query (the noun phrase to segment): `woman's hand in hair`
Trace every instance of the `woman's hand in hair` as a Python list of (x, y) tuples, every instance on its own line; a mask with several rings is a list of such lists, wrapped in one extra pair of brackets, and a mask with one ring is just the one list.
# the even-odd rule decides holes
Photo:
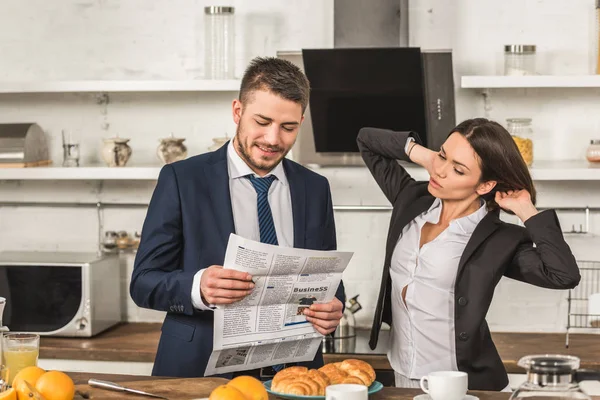
[(500, 192), (496, 192), (495, 197), (495, 201), (501, 208), (512, 212), (516, 215), (524, 222), (538, 213), (538, 211), (532, 202), (530, 194), (527, 190), (515, 190), (517, 191)]
[(431, 174), (433, 167), (433, 162), (438, 153), (418, 144), (413, 142), (409, 148), (407, 152), (411, 161), (424, 168)]

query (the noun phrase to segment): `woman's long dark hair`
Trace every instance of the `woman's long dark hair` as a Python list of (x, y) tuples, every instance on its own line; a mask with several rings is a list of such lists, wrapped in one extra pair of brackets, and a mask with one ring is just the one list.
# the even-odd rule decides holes
[(506, 129), (496, 122), (483, 118), (476, 118), (464, 121), (454, 128), (451, 133), (458, 132), (466, 138), (478, 156), (482, 173), (480, 181), (484, 182), (492, 180), (498, 182), (493, 190), (482, 197), (486, 202), (489, 211), (500, 209), (495, 200), (495, 192), (504, 192), (512, 190), (526, 190), (530, 193), (532, 202), (536, 204), (536, 191), (529, 170), (514, 141)]

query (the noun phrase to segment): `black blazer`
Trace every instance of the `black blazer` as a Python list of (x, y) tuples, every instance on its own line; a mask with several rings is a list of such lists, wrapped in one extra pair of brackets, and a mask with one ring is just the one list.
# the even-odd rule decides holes
[[(525, 228), (500, 221), (498, 212), (490, 212), (477, 226), (460, 259), (455, 286), (455, 333), (457, 365), (459, 370), (469, 373), (469, 390), (502, 390), (508, 385), (508, 378), (502, 362), (493, 343), (485, 317), (488, 311), (496, 285), (505, 276), (541, 287), (556, 289), (567, 289), (575, 287), (580, 282), (580, 273), (574, 257), (562, 234), (558, 219), (554, 211), (545, 211), (525, 221)], [(417, 134), (370, 128), (362, 128), (359, 133), (357, 140), (364, 161), (387, 198), (393, 206), (380, 291), (371, 332), (370, 347), (375, 349), (382, 321), (392, 325), (391, 302), (391, 281), (389, 270), (392, 254), (403, 228), (411, 221), (430, 207), (435, 199), (427, 190), (428, 182), (416, 182), (396, 160), (408, 160), (404, 151), (406, 141), (410, 135), (420, 142)]]

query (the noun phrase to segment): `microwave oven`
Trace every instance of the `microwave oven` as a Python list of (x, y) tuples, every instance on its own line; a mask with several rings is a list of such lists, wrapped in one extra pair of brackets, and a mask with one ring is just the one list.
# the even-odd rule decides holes
[(118, 255), (98, 255), (94, 253), (68, 252), (0, 252), (0, 296), (7, 299), (2, 323), (12, 331), (37, 333), (41, 335), (73, 337), (90, 337), (120, 322), (121, 318), (121, 281)]

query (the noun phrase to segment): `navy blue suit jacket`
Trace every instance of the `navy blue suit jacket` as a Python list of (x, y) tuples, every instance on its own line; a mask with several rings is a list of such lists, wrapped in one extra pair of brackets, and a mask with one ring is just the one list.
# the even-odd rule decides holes
[[(138, 306), (167, 312), (153, 369), (153, 375), (185, 377), (196, 377), (203, 376), (213, 345), (213, 311), (199, 311), (193, 307), (191, 297), (193, 277), (198, 270), (214, 265), (223, 265), (229, 235), (235, 232), (230, 195), (227, 162), (227, 144), (218, 150), (168, 165), (162, 168), (149, 206), (135, 263), (130, 286), (131, 297)], [(331, 195), (328, 181), (323, 177), (285, 158), (283, 164), (291, 191), (294, 232), (294, 247), (319, 250), (335, 250), (337, 245)], [(324, 363), (320, 350), (313, 361), (304, 364), (316, 369)], [(344, 291), (341, 283), (336, 295), (344, 304)]]

